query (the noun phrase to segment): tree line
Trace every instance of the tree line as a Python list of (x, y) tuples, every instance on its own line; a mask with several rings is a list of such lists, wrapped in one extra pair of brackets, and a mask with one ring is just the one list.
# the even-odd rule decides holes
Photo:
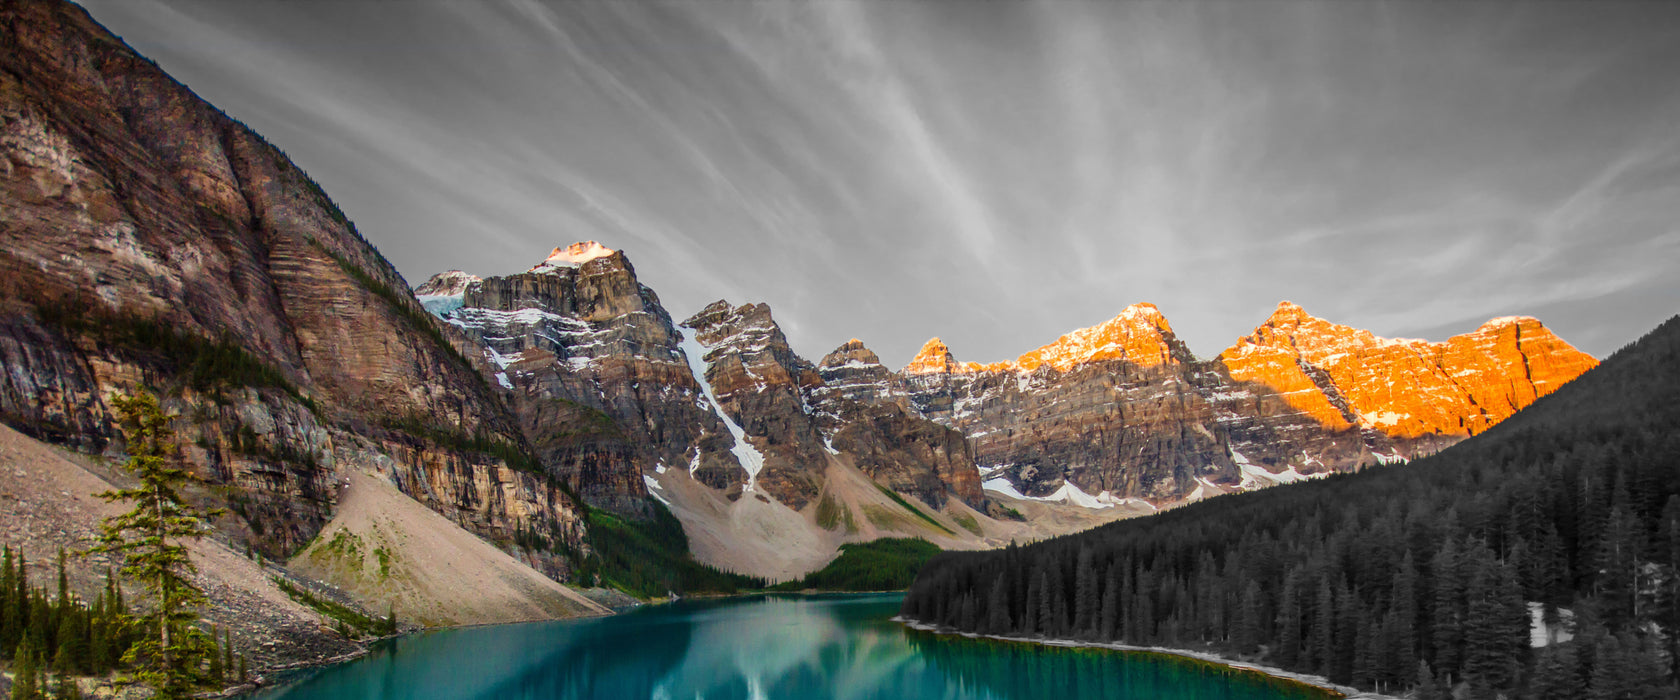
[(962, 630), (1010, 636), (1069, 638), (1209, 649), (1295, 671), (1322, 674), (1337, 683), (1436, 700), (1457, 691), (1478, 698), (1675, 698), (1680, 659), (1680, 406), (1680, 319), (1673, 319), (1597, 368), (1486, 433), (1428, 458), (1250, 494), (1221, 497), (1147, 518), (1115, 523), (1084, 533), (993, 552), (943, 554), (925, 566), (904, 602), (907, 617)]

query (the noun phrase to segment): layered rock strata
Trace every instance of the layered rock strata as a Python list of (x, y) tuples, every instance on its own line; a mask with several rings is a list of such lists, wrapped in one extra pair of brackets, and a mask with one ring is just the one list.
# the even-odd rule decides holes
[(112, 393), (148, 388), (162, 393), (176, 420), (184, 453), (196, 472), (221, 486), (253, 545), (274, 557), (290, 552), (311, 538), (329, 514), (334, 469), (379, 463), (416, 499), (488, 537), (505, 537), (515, 529), (540, 530), (581, 544), (582, 524), (568, 498), (535, 474), (519, 427), (481, 377), (481, 367), (456, 351), (448, 331), (426, 314), (393, 267), (359, 236), (344, 214), (284, 154), (177, 83), (70, 4), (51, 0), (17, 0), (0, 6), (0, 213), (0, 390), (0, 418), (32, 435), (96, 450), (121, 448), (108, 401)]

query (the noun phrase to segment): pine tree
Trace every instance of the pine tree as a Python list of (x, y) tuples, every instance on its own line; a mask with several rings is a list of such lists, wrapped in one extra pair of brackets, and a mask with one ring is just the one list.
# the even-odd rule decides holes
[(1301, 611), (1297, 595), (1299, 576), (1298, 571), (1292, 568), (1285, 576), (1280, 597), (1277, 625), (1278, 632), (1274, 652), (1279, 664), (1285, 668), (1294, 669), (1301, 668), (1300, 652), (1302, 643), (1302, 632)]
[(1110, 565), (1108, 575), (1104, 577), (1105, 582), (1102, 598), (1097, 638), (1105, 641), (1115, 639), (1118, 633), (1119, 619), (1119, 597), (1121, 585), (1115, 571), (1116, 566)]
[[(1060, 600), (1060, 586), (1055, 584), (1059, 581), (1059, 576), (1053, 580), (1048, 573), (1041, 572), (1039, 586), (1041, 593), (1039, 608), (1037, 613), (1039, 617), (1038, 626), (1040, 633), (1048, 637), (1057, 636), (1060, 632), (1060, 625), (1056, 620), (1056, 601)], [(1049, 567), (1049, 571), (1057, 571), (1057, 565), (1053, 564)]]
[(212, 652), (209, 656), (209, 668), (207, 674), (208, 680), (219, 688), (224, 683), (224, 669), (222, 662), (221, 636), (218, 628), (212, 627), (211, 638), (214, 645)]
[(1327, 581), (1321, 579), (1314, 616), (1312, 640), (1314, 661), (1318, 672), (1327, 676), (1331, 675), (1335, 656), (1335, 599)]
[(13, 671), (14, 676), (11, 696), (12, 700), (36, 700), (39, 696), (39, 689), (37, 683), (38, 666), (35, 645), (29, 635), (24, 635), (20, 643), (14, 658)]
[(1039, 621), (1042, 615), (1041, 610), (1043, 603), (1043, 575), (1036, 577), (1030, 577), (1027, 594), (1019, 626), (1020, 633), (1025, 636), (1033, 636), (1042, 631)]
[[(1008, 634), (1013, 631), (1013, 626), (1009, 613), (1007, 575), (999, 575), (992, 587), (987, 607), (988, 611), (987, 629), (994, 634)], [(388, 617), (393, 620), (392, 628), (394, 625), (394, 608), (392, 614)]]
[(1425, 661), (1419, 661), (1417, 672), (1417, 691), (1415, 695), (1415, 700), (1451, 700), (1452, 696), (1441, 680), (1431, 669), (1430, 665)]
[(99, 546), (89, 551), (119, 554), (124, 557), (123, 573), (143, 583), (152, 594), (152, 608), (134, 620), (149, 633), (130, 646), (123, 660), (136, 664), (136, 677), (154, 687), (159, 698), (169, 699), (186, 697), (200, 677), (198, 672), (210, 646), (193, 625), (198, 616), (196, 610), (206, 598), (187, 576), (195, 570), (184, 542), (201, 537), (203, 520), (216, 513), (193, 509), (179, 491), (196, 478), (175, 464), (171, 418), (163, 412), (154, 396), (142, 391), (132, 396), (119, 395), (112, 399), (126, 434), (130, 459), (124, 466), (140, 479), (138, 487), (99, 494), (104, 500), (133, 502), (133, 510), (104, 520)]
[(1091, 551), (1083, 548), (1077, 556), (1075, 579), (1075, 590), (1074, 613), (1071, 628), (1079, 636), (1091, 636), (1099, 624), (1099, 613), (1100, 597), (1098, 591), (1098, 579)]
[(1416, 664), (1416, 632), (1419, 615), (1417, 596), (1418, 575), (1411, 551), (1409, 549), (1403, 557), (1392, 588), (1392, 609), (1395, 619), (1391, 631), (1388, 660), (1395, 681), (1412, 670)]
[(0, 553), (0, 659), (9, 658), (17, 644), (19, 630), (14, 620), (15, 605), (12, 599), (15, 588), (12, 550), (8, 544)]
[(1507, 568), (1495, 561), (1491, 552), (1479, 544), (1465, 553), (1464, 559), (1470, 570), (1470, 578), (1467, 590), (1467, 616), (1465, 623), (1463, 674), (1471, 682), (1474, 695), (1492, 697), (1494, 692), (1508, 688), (1514, 680), (1517, 660), (1506, 617), (1507, 596), (1515, 596), (1520, 602), (1520, 592), (1514, 591), (1516, 585)]
[(1433, 583), (1431, 631), (1434, 654), (1431, 664), (1435, 671), (1451, 679), (1456, 673), (1462, 658), (1463, 628), (1464, 583), (1455, 541), (1449, 536), (1431, 561)]
[(1580, 664), (1576, 654), (1577, 645), (1572, 643), (1550, 645), (1542, 648), (1537, 657), (1533, 678), (1530, 684), (1530, 697), (1534, 700), (1578, 700), (1586, 695), (1586, 685), (1580, 674)]
[(224, 674), (232, 672), (234, 665), (234, 642), (231, 629), (226, 632), (225, 642), (223, 645), (223, 653), (222, 666)]
[(1238, 652), (1242, 654), (1252, 653), (1262, 641), (1262, 624), (1261, 591), (1258, 583), (1250, 579), (1244, 590), (1241, 599), (1233, 641)]

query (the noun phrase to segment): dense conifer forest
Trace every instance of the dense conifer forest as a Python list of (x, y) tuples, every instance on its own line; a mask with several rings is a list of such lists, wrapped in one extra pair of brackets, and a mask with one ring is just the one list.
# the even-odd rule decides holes
[(1427, 699), (1517, 697), (1545, 700), (1676, 697), (1680, 655), (1680, 374), (1680, 317), (1675, 317), (1579, 378), (1489, 431), (1429, 458), (1253, 493), (1216, 498), (1151, 517), (1111, 524), (1091, 531), (1001, 551), (941, 554), (924, 567), (903, 603), (906, 617), (961, 630), (1011, 636), (1082, 639), (1206, 649), (1293, 670), (1326, 675), (1333, 682)]

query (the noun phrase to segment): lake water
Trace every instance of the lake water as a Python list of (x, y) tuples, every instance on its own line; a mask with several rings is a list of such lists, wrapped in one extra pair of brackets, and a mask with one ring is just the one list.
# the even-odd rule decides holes
[(1208, 663), (1160, 655), (1072, 649), (966, 639), (909, 630), (892, 621), (902, 598), (898, 595), (772, 596), (654, 606), (610, 618), (445, 630), (414, 635), (387, 642), (362, 659), (309, 673), (288, 686), (255, 695), (262, 700), (467, 700), (630, 700), (874, 699), (1231, 700), (1322, 699), (1336, 696), (1308, 687)]

